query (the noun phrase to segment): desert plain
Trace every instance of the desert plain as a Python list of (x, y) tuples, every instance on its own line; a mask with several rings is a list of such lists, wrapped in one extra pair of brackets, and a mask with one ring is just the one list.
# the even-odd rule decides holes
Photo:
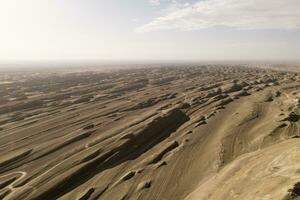
[(165, 66), (150, 66), (111, 70), (63, 71), (12, 71), (0, 72), (0, 199), (11, 200), (44, 200), (53, 199), (88, 200), (92, 199), (115, 200), (243, 200), (291, 200), (300, 198), (300, 75), (297, 70), (281, 69), (239, 65), (204, 65), (192, 64), (184, 66), (173, 64)]

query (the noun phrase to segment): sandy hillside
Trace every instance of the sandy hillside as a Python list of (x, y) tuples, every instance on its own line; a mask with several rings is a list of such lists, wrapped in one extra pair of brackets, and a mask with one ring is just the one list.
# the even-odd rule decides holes
[(52, 72), (0, 73), (0, 199), (10, 200), (53, 199), (87, 200), (92, 199), (117, 200), (206, 200), (245, 199), (253, 200), (300, 199), (300, 75), (295, 72), (287, 72), (260, 68), (237, 66), (191, 66), (180, 67), (174, 66), (95, 72), (57, 73)]

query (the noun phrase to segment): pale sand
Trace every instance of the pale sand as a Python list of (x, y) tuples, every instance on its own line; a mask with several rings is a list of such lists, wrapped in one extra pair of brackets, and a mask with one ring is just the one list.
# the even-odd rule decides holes
[(268, 69), (228, 66), (186, 66), (184, 67), (172, 67), (117, 70), (113, 72), (81, 72), (61, 74), (11, 74), (1, 77), (0, 100), (0, 199), (83, 199), (123, 200), (130, 199), (150, 200), (249, 199), (253, 200), (298, 199), (300, 194), (300, 156), (300, 110), (300, 76), (295, 72), (285, 72)]

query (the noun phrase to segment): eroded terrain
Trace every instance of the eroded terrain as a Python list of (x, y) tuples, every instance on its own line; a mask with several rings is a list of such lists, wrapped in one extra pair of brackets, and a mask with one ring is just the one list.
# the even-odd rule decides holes
[(168, 66), (170, 67), (115, 70), (111, 72), (46, 73), (3, 73), (0, 77), (0, 199), (76, 199), (80, 200), (95, 199), (122, 200), (130, 199), (151, 200), (170, 199), (174, 200), (189, 199), (298, 199), (300, 194), (300, 133), (299, 125), (300, 115), (300, 76), (295, 72), (288, 72), (238, 66)]

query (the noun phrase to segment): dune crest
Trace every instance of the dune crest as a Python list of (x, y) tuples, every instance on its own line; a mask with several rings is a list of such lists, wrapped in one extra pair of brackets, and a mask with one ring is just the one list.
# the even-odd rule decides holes
[(189, 65), (180, 67), (170, 66), (152, 68), (128, 69), (101, 72), (97, 71), (66, 73), (47, 72), (22, 74), (14, 73), (1, 77), (0, 101), (0, 199), (14, 200), (23, 199), (74, 199), (81, 200), (96, 199), (119, 200), (158, 199), (186, 200), (215, 199), (295, 199), (300, 197), (300, 139), (300, 75), (296, 72), (288, 72), (244, 66), (208, 66)]

